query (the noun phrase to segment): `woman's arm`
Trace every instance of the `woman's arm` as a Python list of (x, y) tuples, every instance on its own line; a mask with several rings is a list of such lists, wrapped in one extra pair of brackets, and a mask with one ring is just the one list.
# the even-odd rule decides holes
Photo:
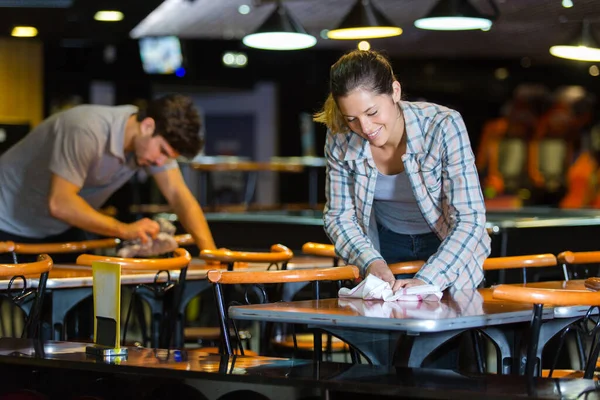
[(325, 156), (327, 161), (325, 194), (327, 199), (324, 211), (324, 225), (326, 233), (334, 245), (338, 255), (349, 264), (358, 266), (362, 275), (370, 264), (378, 260), (383, 261), (382, 257), (374, 248), (372, 243), (358, 223), (355, 209), (356, 205), (354, 197), (354, 179), (352, 171), (343, 163), (343, 152), (336, 140), (335, 134), (328, 133), (325, 146)]
[(442, 289), (453, 285), (459, 287), (476, 287), (482, 279), (482, 260), (490, 254), (490, 240), (485, 227), (486, 220), (485, 206), (473, 155), (466, 128), (462, 118), (458, 112), (452, 112), (440, 125), (440, 131), (436, 134), (441, 135), (442, 171), (442, 199), (446, 198), (450, 228), (449, 234), (443, 241), (437, 251), (414, 277), (427, 283), (436, 284)]

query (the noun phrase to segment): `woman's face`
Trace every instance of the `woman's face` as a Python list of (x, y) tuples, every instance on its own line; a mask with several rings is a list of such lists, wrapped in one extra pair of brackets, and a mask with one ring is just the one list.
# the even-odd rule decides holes
[(392, 95), (385, 94), (379, 95), (367, 90), (361, 88), (356, 89), (345, 96), (337, 99), (337, 104), (349, 127), (352, 131), (358, 134), (374, 146), (381, 147), (387, 143), (392, 136), (403, 133), (398, 128), (402, 121), (399, 117), (399, 110), (397, 104), (400, 98), (400, 85), (396, 80), (393, 85), (393, 91)]

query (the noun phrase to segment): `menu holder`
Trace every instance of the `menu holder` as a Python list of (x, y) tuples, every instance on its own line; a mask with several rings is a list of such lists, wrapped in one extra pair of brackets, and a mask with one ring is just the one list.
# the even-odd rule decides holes
[(121, 357), (126, 357), (128, 352), (126, 348), (122, 348), (120, 342), (120, 319), (121, 297), (121, 267), (119, 263), (99, 262), (92, 262), (93, 280), (94, 327), (94, 344), (86, 347), (86, 354), (106, 358)]

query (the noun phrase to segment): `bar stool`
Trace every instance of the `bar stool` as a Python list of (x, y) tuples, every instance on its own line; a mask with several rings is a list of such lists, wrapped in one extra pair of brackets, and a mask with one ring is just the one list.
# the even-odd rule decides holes
[[(234, 350), (228, 333), (231, 327), (237, 334), (237, 329), (234, 323), (229, 319), (222, 285), (243, 284), (258, 288), (260, 303), (269, 303), (268, 293), (262, 285), (267, 284), (278, 284), (294, 282), (313, 282), (314, 299), (319, 299), (319, 282), (327, 281), (356, 280), (359, 275), (358, 268), (354, 266), (344, 266), (342, 267), (296, 270), (262, 271), (222, 271), (216, 270), (208, 272), (208, 279), (214, 286), (215, 296), (219, 313), (223, 350), (227, 355), (232, 355)], [(314, 332), (314, 356), (316, 360), (321, 360), (322, 340), (322, 332)], [(239, 338), (236, 343), (243, 355), (243, 350)], [(251, 299), (246, 291), (245, 301), (249, 304)], [(263, 345), (262, 349), (266, 348), (266, 341), (263, 340)], [(297, 344), (294, 339), (295, 349), (297, 351)], [(262, 338), (267, 336), (263, 330)]]
[[(84, 254), (77, 257), (77, 264), (91, 266), (93, 262), (98, 261), (120, 263), (122, 270), (137, 271), (157, 271), (153, 285), (142, 284), (135, 287), (133, 293), (132, 303), (136, 295), (146, 301), (150, 307), (152, 315), (150, 342), (153, 348), (170, 348), (172, 336), (174, 331), (174, 347), (182, 347), (183, 322), (178, 312), (187, 272), (188, 266), (191, 260), (190, 254), (184, 249), (178, 248), (173, 253), (173, 257), (156, 259), (129, 258), (109, 257)], [(127, 325), (130, 315), (132, 304), (130, 304), (129, 310), (126, 318), (123, 342), (125, 342)], [(179, 275), (177, 281), (171, 280), (171, 270), (179, 270)], [(165, 297), (172, 292), (171, 303), (165, 303)], [(160, 276), (166, 274), (166, 281), (161, 281)]]
[[(10, 278), (6, 289), (0, 292), (0, 297), (7, 299), (10, 303), (16, 306), (22, 310), (26, 316), (24, 329), (21, 336), (27, 338), (36, 338), (40, 336), (41, 326), (41, 312), (43, 305), (48, 275), (52, 268), (53, 262), (50, 256), (46, 254), (41, 254), (36, 262), (28, 263), (0, 264), (0, 276)], [(0, 242), (0, 252), (10, 252), (14, 250), (14, 243), (10, 242)], [(29, 287), (27, 278), (31, 278), (39, 273), (37, 288)]]

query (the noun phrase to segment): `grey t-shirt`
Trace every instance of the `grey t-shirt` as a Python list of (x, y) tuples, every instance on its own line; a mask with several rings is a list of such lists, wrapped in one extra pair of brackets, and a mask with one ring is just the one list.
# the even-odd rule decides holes
[(430, 233), (431, 229), (424, 218), (420, 210), (416, 200), (407, 174), (404, 172), (394, 175), (385, 175), (379, 172), (378, 174), (374, 196), (373, 207), (377, 222), (392, 231), (401, 234), (417, 234)]
[[(32, 238), (41, 238), (62, 233), (70, 226), (50, 215), (48, 204), (51, 175), (55, 174), (80, 187), (80, 196), (96, 209), (100, 208), (111, 195), (124, 184), (141, 168), (136, 164), (134, 153), (124, 154), (125, 125), (128, 118), (137, 112), (136, 106), (120, 106), (116, 107), (89, 105), (82, 105), (52, 116), (44, 121), (0, 157), (0, 230), (17, 235)], [(177, 167), (176, 161), (172, 160), (163, 167), (147, 167), (147, 172), (151, 174)]]

